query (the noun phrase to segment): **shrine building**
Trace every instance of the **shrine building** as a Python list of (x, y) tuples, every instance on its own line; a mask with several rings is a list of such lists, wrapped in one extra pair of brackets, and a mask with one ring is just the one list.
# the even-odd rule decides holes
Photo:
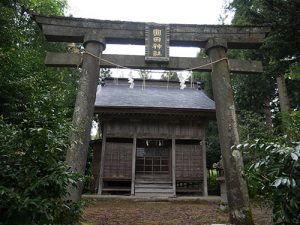
[(98, 86), (95, 104), (95, 113), (99, 115), (102, 141), (94, 143), (93, 174), (95, 180), (94, 191), (99, 194), (128, 194), (139, 196), (172, 196), (183, 193), (207, 195), (206, 157), (205, 140), (205, 129), (209, 121), (215, 118), (215, 103), (203, 91), (199, 85), (187, 81), (185, 89), (180, 89), (180, 81), (147, 80), (135, 79), (133, 89), (128, 83), (127, 79), (106, 78), (103, 84)]

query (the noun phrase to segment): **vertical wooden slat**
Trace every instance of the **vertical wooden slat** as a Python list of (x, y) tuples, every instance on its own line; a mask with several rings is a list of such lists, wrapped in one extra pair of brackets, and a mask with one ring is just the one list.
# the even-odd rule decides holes
[(175, 156), (176, 152), (175, 139), (174, 135), (172, 138), (172, 177), (173, 193), (175, 197), (176, 193), (176, 173), (175, 175), (176, 169), (176, 162), (175, 164), (176, 160), (175, 162), (176, 158), (176, 154)]
[(136, 146), (137, 138), (136, 131), (133, 136), (133, 140), (132, 153), (132, 174), (131, 179), (132, 177), (131, 186), (131, 195), (134, 195), (135, 193), (135, 174), (136, 168), (135, 170), (136, 164)]
[(99, 178), (98, 195), (101, 195), (102, 194), (103, 182), (104, 164), (105, 160), (106, 141), (106, 126), (104, 123), (103, 127), (102, 144), (101, 158), (100, 167)]
[(102, 148), (101, 150), (102, 143), (103, 142), (99, 143), (98, 142), (94, 144), (93, 149), (93, 154), (92, 167), (93, 181), (91, 185), (91, 189), (93, 193), (97, 193), (97, 191), (99, 184), (99, 174), (100, 168), (101, 154)]
[(202, 157), (203, 173), (203, 196), (207, 196), (208, 195), (207, 180), (207, 176), (206, 159), (206, 140), (205, 133), (204, 131), (202, 142), (201, 141), (202, 147)]

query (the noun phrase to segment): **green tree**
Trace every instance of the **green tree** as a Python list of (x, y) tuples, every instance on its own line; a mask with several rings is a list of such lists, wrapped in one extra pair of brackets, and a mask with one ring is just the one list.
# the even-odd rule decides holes
[(165, 72), (161, 75), (161, 79), (164, 80), (180, 81), (179, 80), (177, 74), (177, 72), (171, 71), (167, 71)]
[[(218, 134), (217, 122), (215, 121), (210, 121), (206, 129), (207, 159), (207, 168), (209, 169), (213, 169), (213, 164), (219, 162), (221, 158), (221, 152)], [(208, 72), (199, 72), (193, 71), (191, 77), (188, 77), (190, 81), (191, 79), (195, 82), (201, 82), (201, 87), (208, 96), (212, 99), (214, 99), (213, 95), (211, 78), (211, 74)], [(199, 53), (197, 55), (198, 58), (203, 58), (208, 57), (202, 48)]]
[(1, 170), (0, 179), (0, 224), (73, 224), (78, 218), (80, 209), (78, 204), (65, 201), (67, 183), (73, 183), (80, 178), (75, 174), (71, 173), (64, 164), (65, 152), (68, 146), (71, 120), (73, 108), (78, 75), (77, 71), (46, 68), (43, 64), (46, 50), (65, 50), (59, 45), (49, 45), (44, 39), (38, 27), (31, 18), (30, 11), (48, 15), (62, 15), (66, 6), (66, 0), (51, 0), (47, 1), (37, 0), (5, 0), (0, 3), (0, 95), (0, 166)]
[(275, 108), (271, 103), (276, 97), (276, 86), (275, 81), (276, 79), (272, 70), (272, 68), (267, 67), (268, 60), (264, 58), (262, 52), (254, 52), (251, 50), (228, 50), (228, 58), (236, 58), (250, 60), (258, 60), (263, 62), (264, 66), (264, 73), (260, 74), (232, 74), (231, 79), (231, 83), (234, 95), (236, 107), (238, 111), (244, 110), (253, 112), (260, 116), (263, 116), (271, 128), (272, 124), (272, 119), (271, 110)]
[(234, 9), (235, 13), (232, 23), (243, 25), (247, 24), (254, 25), (260, 25), (267, 24), (273, 28), (267, 39), (264, 49), (277, 63), (280, 59), (284, 59), (288, 58), (293, 59), (289, 64), (298, 60), (300, 50), (299, 43), (299, 31), (300, 19), (299, 15), (300, 3), (299, 1), (291, 0), (282, 1), (278, 0), (233, 0), (230, 5), (230, 9)]
[(300, 63), (295, 63), (290, 67), (288, 72), (286, 75), (287, 81), (288, 97), (290, 101), (290, 106), (292, 109), (299, 110), (300, 108), (300, 93), (299, 89), (300, 83)]
[[(299, 33), (300, 21), (299, 13), (300, 7), (300, 2), (293, 0), (279, 1), (281, 0), (232, 0), (229, 6), (235, 13), (233, 24), (240, 25), (253, 25), (258, 26), (266, 24), (272, 28), (259, 54), (255, 54), (250, 51), (237, 53), (251, 59), (258, 59), (263, 61), (265, 72), (260, 76), (255, 77), (248, 75), (233, 78), (233, 85), (237, 102), (239, 109), (248, 110), (248, 114), (240, 116), (242, 122), (241, 131), (249, 134), (248, 142), (241, 146), (246, 154), (250, 160), (246, 161), (246, 173), (250, 191), (253, 197), (260, 197), (265, 200), (269, 201), (273, 209), (274, 221), (280, 224), (293, 225), (300, 224), (299, 211), (300, 196), (299, 195), (299, 143), (300, 139), (299, 132), (299, 111), (288, 113), (278, 113), (277, 93), (281, 91), (276, 86), (276, 78), (278, 83), (285, 79), (287, 80), (287, 89), (291, 107), (295, 110), (299, 109), (299, 92), (298, 71), (300, 47), (299, 43), (300, 39)], [(269, 129), (271, 135), (264, 131), (265, 127), (259, 118), (263, 111), (270, 113), (270, 110), (264, 110), (273, 103), (272, 109), (273, 125)], [(264, 107), (261, 107), (264, 101), (265, 103)], [(247, 123), (253, 125), (247, 126)]]
[(112, 76), (112, 73), (110, 69), (108, 68), (101, 68), (100, 71), (100, 78), (108, 78)]
[(264, 117), (252, 111), (241, 110), (243, 111), (238, 112), (238, 116), (239, 132), (241, 142), (258, 139), (267, 139), (273, 136), (274, 134), (274, 130), (270, 128), (266, 122)]
[(213, 95), (211, 79), (211, 74), (208, 72), (192, 72), (192, 77), (189, 77), (189, 80), (193, 79), (193, 82), (200, 82), (201, 87), (208, 96), (213, 99)]
[[(189, 78), (190, 81), (191, 79), (195, 82), (201, 82), (201, 86), (204, 90), (207, 95), (211, 98), (213, 99), (213, 93), (212, 89), (211, 76), (210, 72), (203, 72), (193, 71), (191, 76)], [(197, 55), (198, 58), (207, 58), (207, 56), (204, 50), (205, 49), (201, 49)]]
[(239, 146), (249, 158), (251, 162), (246, 164), (246, 176), (248, 181), (250, 194), (257, 199), (262, 199), (265, 201), (269, 202), (273, 210), (274, 221), (278, 224), (289, 225), (296, 225), (300, 224), (299, 208), (300, 206), (300, 148), (300, 112), (293, 112), (289, 115), (287, 114), (283, 114), (283, 124), (286, 125), (284, 135), (277, 135), (267, 139), (260, 139), (252, 140)]
[(206, 129), (207, 155), (207, 169), (213, 169), (213, 164), (217, 163), (220, 161), (221, 157), (221, 152), (218, 134), (218, 130), (216, 121), (210, 121)]
[(140, 70), (139, 73), (140, 78), (143, 79), (151, 79), (151, 74), (149, 70)]
[[(261, 49), (260, 57), (257, 58), (264, 61), (265, 72), (263, 76), (270, 80), (274, 79), (273, 83), (275, 82), (275, 78), (283, 76), (291, 71), (291, 68), (295, 68), (295, 66), (299, 64), (300, 45), (300, 33), (298, 32), (300, 25), (300, 19), (299, 15), (300, 5), (300, 1), (290, 0), (283, 1), (277, 0), (233, 0), (228, 7), (235, 12), (235, 13), (232, 23), (236, 25), (266, 25), (266, 24), (272, 28), (264, 44)], [(265, 79), (260, 83), (267, 84), (266, 79)], [(293, 77), (288, 77), (286, 78), (290, 79)]]

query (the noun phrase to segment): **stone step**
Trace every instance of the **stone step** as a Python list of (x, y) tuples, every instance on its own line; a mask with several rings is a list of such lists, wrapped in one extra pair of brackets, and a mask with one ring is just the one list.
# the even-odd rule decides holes
[(170, 184), (135, 184), (135, 188), (164, 188), (162, 189), (172, 188), (172, 185)]
[(136, 177), (169, 177), (172, 175), (168, 174), (136, 174)]
[(135, 177), (136, 179), (149, 180), (167, 180), (171, 179), (171, 176), (169, 175), (158, 175), (160, 176), (154, 175), (136, 175)]
[(135, 188), (135, 193), (171, 193), (171, 194), (173, 193), (173, 189), (171, 188), (166, 189), (158, 188)]
[(172, 193), (135, 193), (135, 196), (138, 197), (154, 198), (161, 197), (165, 198), (168, 197), (174, 197), (174, 194)]
[(172, 184), (172, 181), (170, 180), (137, 180), (136, 178), (135, 183), (138, 184)]
[(138, 175), (140, 176), (136, 176), (135, 183), (135, 195), (141, 197), (173, 197), (174, 195), (173, 190), (172, 181), (169, 175), (154, 175), (156, 176), (150, 175)]

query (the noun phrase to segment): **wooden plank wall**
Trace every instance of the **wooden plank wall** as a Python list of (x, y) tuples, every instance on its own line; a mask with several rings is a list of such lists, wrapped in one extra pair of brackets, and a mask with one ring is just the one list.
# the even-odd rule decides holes
[(105, 125), (107, 129), (106, 133), (107, 137), (130, 138), (133, 138), (133, 136), (135, 128), (134, 123), (129, 120), (119, 119), (112, 119), (105, 122)]
[(202, 137), (204, 133), (204, 128), (202, 124), (198, 124), (200, 123), (197, 121), (178, 121), (178, 122), (174, 124), (171, 128), (172, 129), (174, 129), (174, 135), (175, 139), (202, 139)]
[(203, 171), (202, 154), (202, 150), (200, 145), (192, 145), (176, 144), (176, 180), (203, 180)]
[(132, 171), (132, 143), (121, 143), (107, 142), (106, 145), (105, 157), (104, 170), (104, 179), (115, 179), (113, 178), (120, 179), (131, 179)]
[(129, 120), (114, 119), (106, 122), (107, 130), (107, 137), (117, 137), (132, 138), (136, 127), (137, 131), (137, 138), (157, 138), (170, 139), (173, 137), (177, 139), (202, 139), (204, 128), (202, 124), (197, 121), (181, 121), (177, 120), (173, 121), (163, 120), (147, 120), (137, 121), (133, 122)]
[(99, 177), (100, 165), (101, 157), (102, 143), (101, 141), (94, 144), (93, 145), (93, 153), (92, 168), (93, 182), (92, 180), (91, 186), (90, 188), (93, 193), (97, 193), (99, 181)]

